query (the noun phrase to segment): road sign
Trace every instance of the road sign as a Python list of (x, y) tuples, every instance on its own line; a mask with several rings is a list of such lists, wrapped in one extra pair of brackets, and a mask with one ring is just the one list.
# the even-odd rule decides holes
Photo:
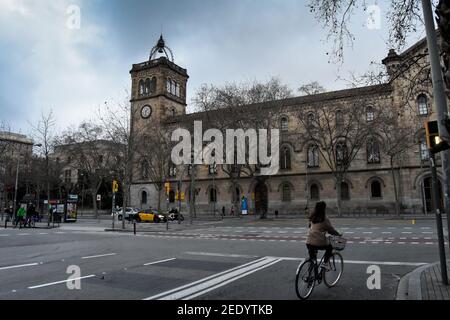
[(97, 201), (101, 201), (101, 195), (97, 195)]

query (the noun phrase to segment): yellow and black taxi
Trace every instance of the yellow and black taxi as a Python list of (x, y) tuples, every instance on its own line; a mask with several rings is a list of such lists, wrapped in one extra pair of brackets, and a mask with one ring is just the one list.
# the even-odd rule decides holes
[(163, 214), (159, 213), (157, 210), (153, 209), (147, 209), (143, 210), (140, 210), (135, 216), (136, 223), (137, 222), (155, 222), (153, 223), (165, 222), (167, 221), (167, 217)]

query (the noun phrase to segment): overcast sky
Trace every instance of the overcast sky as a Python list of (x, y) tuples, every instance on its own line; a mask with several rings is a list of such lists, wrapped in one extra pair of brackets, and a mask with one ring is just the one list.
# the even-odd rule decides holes
[[(317, 81), (329, 90), (345, 89), (345, 83), (336, 80), (338, 74), (345, 77), (349, 71), (360, 73), (368, 69), (370, 61), (380, 62), (387, 54), (386, 40), (388, 31), (383, 19), (379, 30), (369, 30), (365, 24), (368, 17), (361, 11), (353, 20), (353, 29), (356, 39), (352, 48), (346, 48), (345, 64), (341, 65), (330, 64), (327, 54), (331, 47), (325, 32), (315, 20), (306, 5), (307, 1), (291, 0), (83, 0), (0, 0), (0, 121), (6, 121), (16, 132), (29, 133), (29, 124), (38, 121), (41, 111), (54, 110), (59, 129), (93, 116), (95, 109), (106, 101), (123, 101), (130, 86), (129, 70), (132, 64), (148, 60), (149, 53), (162, 31), (169, 47), (173, 50), (176, 63), (187, 69), (190, 76), (188, 87), (188, 103), (199, 86), (204, 83), (220, 84), (252, 80), (265, 81), (274, 75), (294, 89), (305, 83)], [(67, 23), (73, 21), (67, 11), (71, 4), (80, 7), (81, 20), (80, 29), (67, 28)], [(367, 1), (380, 5), (382, 17), (387, 11), (384, 1)], [(419, 34), (410, 43), (423, 35)]]

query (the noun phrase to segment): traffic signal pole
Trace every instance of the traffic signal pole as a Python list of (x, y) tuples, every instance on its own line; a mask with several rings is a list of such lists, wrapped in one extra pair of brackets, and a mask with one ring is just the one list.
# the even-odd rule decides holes
[(446, 285), (448, 284), (448, 279), (446, 263), (446, 257), (444, 239), (443, 227), (441, 209), (441, 205), (439, 187), (436, 165), (435, 160), (435, 154), (430, 152), (430, 160), (432, 179), (433, 206), (435, 211), (438, 240), (439, 251), (441, 271), (442, 282)]
[[(445, 121), (448, 117), (447, 100), (440, 60), (440, 56), (439, 51), (436, 32), (436, 28), (433, 17), (431, 0), (421, 0), (422, 4), (425, 26), (426, 30), (427, 42), (432, 78), (434, 101), (437, 113), (437, 117), (440, 137), (445, 142), (450, 143), (450, 135), (445, 125)], [(441, 153), (442, 163), (442, 169), (444, 173), (444, 201), (447, 218), (448, 229), (450, 232), (450, 150), (446, 150)], [(442, 240), (439, 245), (441, 251), (443, 246), (444, 261), (441, 254), (441, 270), (444, 283), (448, 284), (446, 273), (445, 247)], [(438, 235), (442, 230), (442, 217), (439, 209), (437, 211), (437, 221)], [(433, 186), (434, 199), (439, 199), (438, 187)], [(436, 170), (435, 157), (431, 154), (432, 168), (432, 172)], [(434, 176), (437, 186), (437, 177), (435, 171)], [(439, 200), (436, 204), (436, 208), (439, 208)], [(445, 271), (445, 280), (444, 278)]]

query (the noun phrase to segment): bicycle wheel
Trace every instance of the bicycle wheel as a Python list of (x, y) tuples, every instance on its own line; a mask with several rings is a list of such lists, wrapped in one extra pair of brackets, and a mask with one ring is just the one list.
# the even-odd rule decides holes
[(344, 268), (344, 263), (343, 258), (340, 253), (336, 252), (335, 251), (330, 259), (330, 270), (326, 271), (327, 270), (323, 270), (323, 279), (326, 286), (330, 288), (336, 286), (336, 285), (339, 281), (342, 275)]
[(300, 265), (297, 270), (296, 277), (296, 293), (298, 297), (302, 300), (308, 299), (312, 292), (314, 288), (315, 284), (315, 263), (311, 260), (308, 259), (301, 264)]

